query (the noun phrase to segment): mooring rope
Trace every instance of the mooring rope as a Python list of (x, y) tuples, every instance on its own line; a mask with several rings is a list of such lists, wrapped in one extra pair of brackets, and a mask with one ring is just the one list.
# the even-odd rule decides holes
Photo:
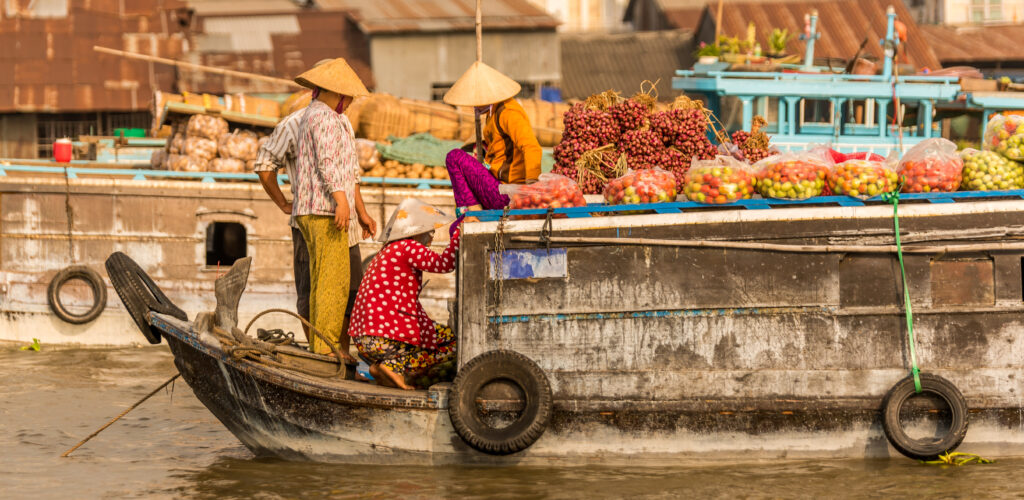
[(900, 267), (902, 279), (903, 296), (908, 338), (909, 351), (911, 360), (912, 368), (911, 372), (914, 380), (915, 390), (918, 394), (922, 392), (920, 377), (920, 372), (917, 361), (915, 339), (913, 328), (913, 316), (908, 283), (906, 275), (900, 232), (898, 211), (900, 185), (895, 191), (884, 193), (881, 198), (892, 205), (894, 210), (893, 214), (895, 238), (898, 260)]

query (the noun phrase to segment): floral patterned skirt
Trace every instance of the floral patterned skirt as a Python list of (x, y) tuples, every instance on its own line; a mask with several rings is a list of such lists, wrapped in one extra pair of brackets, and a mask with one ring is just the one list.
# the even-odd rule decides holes
[(396, 373), (403, 375), (408, 383), (421, 388), (428, 387), (435, 383), (453, 380), (455, 374), (456, 344), (451, 328), (435, 322), (434, 326), (439, 343), (437, 350), (429, 350), (403, 342), (376, 336), (359, 336), (354, 339), (359, 355), (371, 364), (379, 363)]

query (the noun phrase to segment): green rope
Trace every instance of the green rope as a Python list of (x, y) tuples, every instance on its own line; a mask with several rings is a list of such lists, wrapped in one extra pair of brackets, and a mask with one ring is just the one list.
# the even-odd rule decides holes
[(910, 354), (912, 366), (912, 373), (914, 380), (916, 393), (921, 393), (922, 389), (920, 379), (920, 371), (917, 362), (915, 343), (915, 339), (913, 331), (913, 317), (908, 284), (906, 274), (902, 249), (898, 213), (899, 193), (900, 187), (894, 191), (882, 194), (882, 200), (892, 204), (894, 209), (894, 222), (895, 238), (899, 263), (901, 271), (904, 296), (904, 303)]

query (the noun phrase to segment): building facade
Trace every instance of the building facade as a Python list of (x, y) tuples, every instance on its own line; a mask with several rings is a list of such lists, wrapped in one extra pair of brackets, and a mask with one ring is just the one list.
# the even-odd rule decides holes
[(619, 32), (625, 30), (628, 26), (623, 20), (623, 14), (629, 2), (628, 0), (530, 0), (533, 4), (549, 13), (561, 22), (558, 31), (566, 33), (597, 32)]

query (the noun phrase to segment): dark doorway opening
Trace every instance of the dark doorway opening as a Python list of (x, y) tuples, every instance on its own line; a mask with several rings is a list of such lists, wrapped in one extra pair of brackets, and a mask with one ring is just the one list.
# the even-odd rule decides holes
[(230, 266), (237, 260), (247, 255), (247, 237), (245, 228), (241, 223), (227, 222), (214, 222), (207, 227), (206, 244), (206, 266)]

